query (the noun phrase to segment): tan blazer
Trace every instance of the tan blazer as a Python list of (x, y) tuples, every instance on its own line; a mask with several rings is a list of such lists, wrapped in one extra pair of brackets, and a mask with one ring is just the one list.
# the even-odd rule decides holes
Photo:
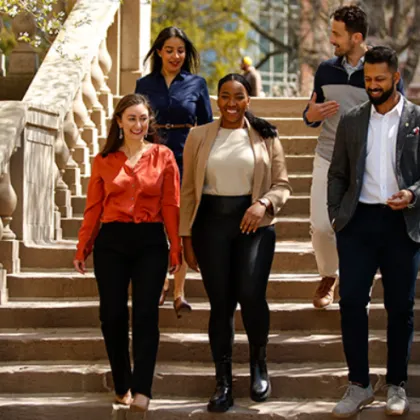
[[(254, 202), (260, 198), (268, 198), (272, 204), (272, 213), (267, 211), (259, 226), (267, 226), (278, 222), (279, 212), (291, 193), (291, 188), (288, 179), (284, 153), (279, 138), (262, 139), (246, 120), (250, 138), (250, 142), (254, 153), (255, 163), (252, 192), (252, 201)], [(220, 123), (220, 119), (210, 123), (195, 127), (191, 130), (186, 141), (183, 154), (183, 174), (181, 192), (180, 225), (180, 236), (191, 236), (191, 230), (201, 199), (203, 189), (208, 158), (213, 144), (218, 134)]]

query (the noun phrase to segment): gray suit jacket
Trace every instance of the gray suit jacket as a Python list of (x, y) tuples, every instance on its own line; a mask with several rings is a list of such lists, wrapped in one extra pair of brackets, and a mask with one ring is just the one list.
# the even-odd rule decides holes
[[(354, 108), (342, 117), (337, 129), (334, 151), (328, 175), (328, 212), (335, 231), (343, 229), (353, 216), (359, 200), (365, 168), (368, 130), (371, 111), (371, 105), (369, 101), (359, 106)], [(410, 207), (403, 210), (408, 234), (413, 241), (420, 242), (420, 136), (418, 132), (420, 125), (420, 108), (404, 98), (404, 105), (397, 136), (396, 153), (396, 175), (399, 189), (408, 189), (414, 193), (414, 201)]]

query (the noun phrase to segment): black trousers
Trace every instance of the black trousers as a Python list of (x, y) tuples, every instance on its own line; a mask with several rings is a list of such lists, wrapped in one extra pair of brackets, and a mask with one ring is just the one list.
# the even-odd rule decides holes
[[(162, 223), (127, 223), (113, 222), (102, 225), (94, 246), (94, 270), (97, 281), (100, 301), (100, 321), (113, 377), (116, 395), (124, 395), (130, 388), (133, 393), (140, 393), (150, 397), (159, 341), (158, 312), (158, 302), (165, 278), (168, 264), (168, 247)], [(131, 367), (129, 353), (129, 330), (128, 291), (130, 280), (132, 287), (132, 317), (133, 371)]]
[(388, 355), (387, 364), (387, 383), (397, 385), (407, 381), (407, 370), (413, 336), (413, 331), (415, 288), (420, 256), (420, 245), (412, 241), (408, 236), (403, 213), (382, 205), (367, 205), (360, 202), (352, 219), (337, 235), (340, 279), (339, 288), (343, 345), (349, 369), (349, 381), (369, 385), (368, 338), (368, 317), (367, 306), (370, 300), (370, 292), (374, 276), (378, 268), (381, 270), (384, 293), (384, 302), (388, 317), (387, 336)]
[(275, 247), (275, 232), (273, 226), (259, 228), (256, 233), (244, 234), (240, 232), (240, 222), (246, 210), (251, 204), (251, 196), (229, 197), (203, 195), (197, 216), (192, 229), (192, 243), (201, 272), (205, 288), (209, 298), (211, 308), (209, 324), (209, 338), (214, 362), (220, 362), (231, 359), (234, 334), (234, 313), (238, 302), (240, 303), (243, 321), (250, 345), (263, 346), (267, 344), (269, 328), (269, 310), (266, 298), (266, 290)]

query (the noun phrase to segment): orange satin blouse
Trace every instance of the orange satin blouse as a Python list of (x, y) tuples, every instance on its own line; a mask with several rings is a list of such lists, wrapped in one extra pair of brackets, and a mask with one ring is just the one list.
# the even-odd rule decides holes
[(83, 222), (79, 232), (77, 250), (75, 258), (79, 260), (85, 260), (92, 250), (101, 223), (118, 221), (123, 222), (145, 223), (150, 222), (163, 222), (165, 227), (170, 244), (170, 265), (181, 264), (181, 242), (178, 234), (180, 195), (180, 177), (178, 168), (172, 151), (164, 145), (153, 144), (142, 156), (135, 165), (131, 166), (124, 152), (119, 151), (109, 154), (104, 158), (100, 153), (95, 157), (92, 168), (92, 172), (88, 187), (87, 199)]

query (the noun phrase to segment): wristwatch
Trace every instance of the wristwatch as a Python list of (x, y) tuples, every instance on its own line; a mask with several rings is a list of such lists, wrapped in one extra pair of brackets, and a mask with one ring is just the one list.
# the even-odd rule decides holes
[(261, 198), (257, 200), (257, 201), (266, 207), (266, 209), (268, 209), (271, 203), (269, 199), (267, 198)]

